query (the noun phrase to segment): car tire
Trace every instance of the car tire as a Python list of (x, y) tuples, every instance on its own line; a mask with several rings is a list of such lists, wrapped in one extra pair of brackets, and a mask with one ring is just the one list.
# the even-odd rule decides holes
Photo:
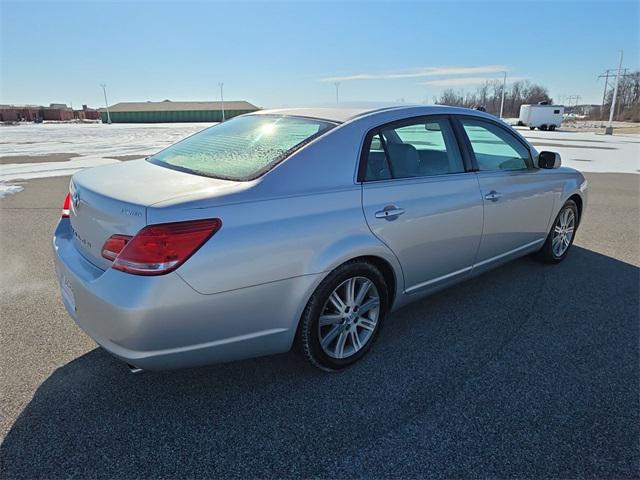
[(529, 127), (531, 131), (535, 130), (535, 127), (531, 126), (532, 127)]
[(547, 129), (547, 125), (541, 125), (539, 128), (539, 130), (546, 131)]
[(553, 264), (561, 262), (567, 256), (575, 238), (575, 233), (579, 224), (579, 212), (576, 203), (572, 200), (568, 200), (563, 206), (553, 222), (552, 227), (543, 246), (536, 256), (544, 262)]
[(555, 131), (556, 127), (555, 125), (550, 125), (548, 128), (549, 131)]
[[(338, 371), (355, 363), (367, 353), (376, 339), (388, 310), (388, 287), (382, 274), (373, 264), (362, 261), (353, 261), (342, 265), (330, 273), (317, 288), (309, 300), (302, 315), (297, 334), (297, 343), (307, 360), (313, 365), (325, 371)], [(362, 294), (362, 289), (366, 290), (363, 297), (359, 298)]]

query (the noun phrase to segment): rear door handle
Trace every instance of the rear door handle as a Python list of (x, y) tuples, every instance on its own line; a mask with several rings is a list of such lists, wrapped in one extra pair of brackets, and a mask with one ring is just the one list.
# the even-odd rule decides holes
[(389, 205), (382, 210), (375, 212), (375, 217), (381, 219), (385, 219), (392, 220), (405, 213), (405, 210), (397, 207), (393, 205)]
[(489, 200), (495, 202), (499, 200), (502, 196), (502, 194), (494, 190), (491, 191), (485, 195), (484, 199)]

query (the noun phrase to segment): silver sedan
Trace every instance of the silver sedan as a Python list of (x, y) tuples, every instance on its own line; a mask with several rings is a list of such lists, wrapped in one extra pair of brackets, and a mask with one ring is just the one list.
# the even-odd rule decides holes
[(579, 172), (561, 166), (558, 153), (536, 151), (520, 134), (493, 116), (472, 110), (435, 106), (407, 106), (368, 110), (340, 109), (300, 109), (270, 110), (244, 115), (202, 131), (146, 159), (80, 171), (73, 178), (52, 243), (64, 305), (79, 326), (101, 346), (136, 369), (170, 369), (286, 352), (295, 344), (312, 364), (329, 372), (356, 363), (370, 349), (389, 313), (426, 295), (518, 257), (534, 253), (545, 262), (556, 263), (566, 258), (587, 204), (587, 182)]

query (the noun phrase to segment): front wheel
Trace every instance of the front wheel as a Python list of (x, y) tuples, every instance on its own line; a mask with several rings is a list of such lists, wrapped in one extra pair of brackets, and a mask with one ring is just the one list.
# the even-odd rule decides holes
[(557, 263), (561, 261), (566, 257), (573, 242), (578, 222), (578, 210), (576, 204), (572, 200), (568, 200), (563, 206), (557, 216), (545, 242), (542, 248), (538, 253), (540, 259), (548, 263)]
[(377, 336), (388, 308), (388, 299), (387, 286), (383, 276), (375, 266), (367, 262), (349, 262), (339, 267), (328, 275), (318, 287), (308, 302), (301, 319), (297, 340), (306, 358), (315, 366), (326, 371), (334, 371), (342, 369), (354, 363), (367, 353)]

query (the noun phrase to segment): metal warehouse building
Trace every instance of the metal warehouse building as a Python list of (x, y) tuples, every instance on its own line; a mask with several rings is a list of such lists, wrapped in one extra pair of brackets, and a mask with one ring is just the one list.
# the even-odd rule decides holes
[[(243, 101), (207, 102), (176, 102), (168, 100), (158, 102), (124, 102), (109, 106), (109, 113), (112, 123), (159, 123), (182, 122), (218, 122), (222, 120), (222, 113), (224, 107), (224, 118), (228, 119), (235, 116), (256, 111), (257, 107), (248, 102)], [(99, 109), (103, 123), (107, 123), (107, 109)]]

